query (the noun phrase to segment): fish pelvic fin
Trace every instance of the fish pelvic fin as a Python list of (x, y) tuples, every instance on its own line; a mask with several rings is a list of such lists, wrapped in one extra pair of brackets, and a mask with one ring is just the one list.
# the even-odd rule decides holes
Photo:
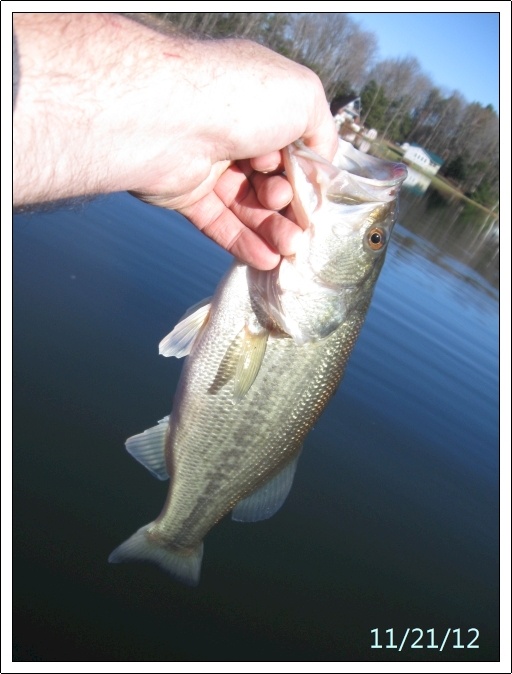
[(273, 476), (259, 488), (237, 504), (232, 511), (232, 520), (242, 522), (256, 522), (268, 519), (274, 515), (283, 505), (291, 489), (300, 455), (300, 450), (277, 474)]
[(197, 586), (199, 582), (203, 552), (203, 545), (202, 541), (195, 549), (179, 551), (165, 546), (160, 542), (149, 537), (148, 532), (155, 523), (151, 523), (140, 529), (111, 553), (108, 559), (109, 563), (118, 563), (140, 561), (153, 563), (177, 580), (187, 585)]
[(159, 344), (159, 354), (168, 357), (175, 356), (173, 357), (180, 358), (188, 355), (191, 351), (196, 338), (207, 321), (209, 315), (210, 309), (211, 298), (206, 298), (189, 309), (174, 328), (167, 336), (163, 338)]
[(161, 480), (165, 480), (169, 478), (165, 458), (165, 450), (166, 442), (169, 431), (170, 416), (167, 416), (159, 421), (157, 425), (127, 439), (125, 444), (127, 451), (156, 477)]

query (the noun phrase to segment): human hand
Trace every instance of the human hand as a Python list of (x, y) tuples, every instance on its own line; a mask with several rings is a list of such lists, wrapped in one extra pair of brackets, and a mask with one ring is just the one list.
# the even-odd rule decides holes
[(243, 40), (195, 41), (176, 34), (164, 35), (119, 15), (22, 15), (15, 19), (22, 74), (14, 121), (14, 182), (16, 203), (32, 203), (101, 192), (128, 190), (148, 202), (179, 210), (206, 234), (242, 260), (258, 268), (269, 269), (279, 263), (280, 255), (292, 253), (299, 228), (278, 212), (291, 198), (291, 188), (282, 173), (281, 150), (299, 137), (329, 160), (334, 155), (338, 138), (321, 83), (311, 71), (259, 45)]
[[(337, 135), (321, 83), (312, 72), (258, 45), (245, 41), (229, 41), (208, 45), (218, 52), (219, 64), (230, 83), (230, 93), (224, 93), (222, 77), (218, 77), (212, 88), (211, 96), (219, 127), (214, 147), (219, 159), (211, 162), (208, 176), (202, 181), (199, 173), (191, 178), (191, 189), (177, 194), (152, 195), (137, 193), (143, 200), (169, 208), (176, 208), (207, 235), (244, 262), (261, 269), (271, 269), (277, 265), (282, 255), (290, 255), (295, 252), (302, 230), (279, 212), (292, 200), (292, 187), (283, 175), (281, 148), (300, 137), (319, 153), (331, 159), (337, 147)], [(229, 159), (223, 159), (227, 147)], [(234, 116), (238, 123), (231, 123)]]
[[(303, 229), (279, 212), (291, 201), (293, 195), (291, 185), (281, 173), (268, 175), (254, 170), (250, 161), (246, 160), (230, 164), (223, 170), (212, 189), (188, 205), (177, 209), (206, 235), (239, 259), (256, 268), (271, 269), (279, 263), (281, 256), (292, 255), (296, 249)], [(169, 208), (173, 207), (166, 198), (135, 195), (150, 203)], [(254, 161), (257, 165), (259, 157)], [(280, 163), (277, 170), (282, 168)]]

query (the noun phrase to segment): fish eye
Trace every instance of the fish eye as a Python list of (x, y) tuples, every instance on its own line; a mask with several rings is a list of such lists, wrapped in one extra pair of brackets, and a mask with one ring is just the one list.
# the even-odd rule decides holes
[(386, 242), (386, 236), (384, 230), (378, 227), (372, 227), (369, 231), (367, 235), (367, 240), (368, 244), (372, 250), (379, 250), (383, 248)]

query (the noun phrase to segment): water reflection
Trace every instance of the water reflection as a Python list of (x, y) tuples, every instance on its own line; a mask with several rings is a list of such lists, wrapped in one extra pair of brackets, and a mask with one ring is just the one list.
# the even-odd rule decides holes
[[(498, 223), (489, 213), (467, 202), (453, 196), (446, 196), (431, 188), (425, 195), (419, 195), (407, 190), (402, 191), (400, 205), (399, 220), (402, 225), (417, 236), (404, 243), (405, 247), (417, 245), (422, 246), (422, 254), (446, 269), (451, 270), (470, 282), (479, 285), (485, 292), (491, 292), (489, 285), (496, 292), (499, 286), (499, 246)], [(454, 261), (459, 262), (460, 266), (455, 265)]]
[(403, 191), (399, 220), (367, 319), (338, 393), (306, 442), (293, 490), (280, 513), (265, 523), (243, 526), (224, 520), (207, 536), (204, 574), (200, 586), (191, 591), (172, 582), (156, 568), (139, 565), (108, 566), (106, 557), (140, 522), (152, 520), (159, 511), (167, 490), (124, 453), (124, 438), (149, 427), (168, 412), (182, 364), (158, 357), (157, 344), (189, 306), (211, 294), (230, 258), (178, 217), (145, 205), (125, 194), (96, 201), (79, 210), (16, 217), (14, 231), (15, 326), (14, 397), (14, 632), (17, 660), (80, 661), (366, 660), (439, 660), (439, 653), (421, 649), (405, 653), (371, 651), (371, 629), (404, 626), (436, 629), (477, 627), (483, 636), (478, 651), (444, 651), (443, 659), (494, 660), (498, 657), (497, 394), (497, 243), (481, 213), (469, 213), (463, 204), (437, 198), (430, 190), (422, 197)]
[(422, 173), (417, 171), (409, 165), (408, 167), (408, 174), (406, 179), (403, 184), (404, 187), (414, 193), (420, 195), (424, 193), (430, 185), (431, 181), (429, 177)]

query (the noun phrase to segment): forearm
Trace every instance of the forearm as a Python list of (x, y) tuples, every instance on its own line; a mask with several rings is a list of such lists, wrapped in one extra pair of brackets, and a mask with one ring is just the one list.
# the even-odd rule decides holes
[[(15, 15), (21, 76), (14, 116), (14, 191), (16, 204), (44, 201), (79, 195), (141, 188), (141, 171), (151, 172), (150, 158), (157, 158), (162, 149), (158, 145), (164, 135), (160, 128), (165, 117), (166, 152), (173, 151), (175, 168), (167, 159), (166, 168), (179, 170), (181, 161), (197, 147), (202, 148), (197, 156), (204, 156), (208, 143), (208, 135), (194, 100), (201, 76), (197, 71), (195, 44), (180, 36), (164, 36), (122, 16), (105, 14), (67, 15), (46, 15)], [(148, 184), (159, 180), (160, 163), (153, 161), (154, 176), (144, 175)], [(166, 106), (169, 115), (163, 114), (159, 106)]]
[[(337, 146), (336, 132), (319, 78), (311, 71), (266, 48), (246, 40), (193, 40), (171, 31), (169, 35), (118, 14), (23, 14), (15, 16), (21, 77), (14, 115), (14, 186), (15, 206), (76, 196), (127, 190), (152, 203), (182, 210), (199, 203), (205, 196), (213, 194), (219, 179), (231, 163), (244, 159), (254, 160), (253, 167), (263, 171), (269, 156), (278, 168), (281, 149), (301, 137), (316, 151), (331, 160)], [(197, 218), (189, 211), (186, 215), (200, 226), (209, 214), (202, 211)], [(269, 203), (264, 208), (283, 208)]]

